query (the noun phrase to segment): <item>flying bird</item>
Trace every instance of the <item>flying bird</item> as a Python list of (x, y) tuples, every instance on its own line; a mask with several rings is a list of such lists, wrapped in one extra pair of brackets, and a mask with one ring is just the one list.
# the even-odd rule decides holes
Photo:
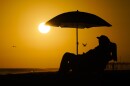
[(12, 48), (13, 46), (13, 48), (17, 46), (13, 45)]
[(87, 44), (87, 43), (84, 44), (83, 42), (82, 44), (85, 48)]

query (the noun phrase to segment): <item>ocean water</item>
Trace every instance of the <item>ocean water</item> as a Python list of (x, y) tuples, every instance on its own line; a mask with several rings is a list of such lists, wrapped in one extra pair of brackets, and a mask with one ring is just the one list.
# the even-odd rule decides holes
[(0, 75), (14, 74), (28, 73), (42, 72), (54, 72), (58, 70), (58, 68), (48, 68), (44, 69), (34, 68), (0, 68)]

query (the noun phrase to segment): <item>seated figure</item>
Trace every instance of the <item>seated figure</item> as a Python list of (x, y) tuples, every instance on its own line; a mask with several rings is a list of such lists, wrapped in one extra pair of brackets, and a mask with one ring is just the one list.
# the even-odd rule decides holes
[(67, 52), (63, 55), (60, 65), (59, 72), (62, 73), (66, 73), (70, 71), (75, 72), (90, 72), (88, 73), (93, 72), (103, 72), (106, 67), (106, 66), (108, 63), (108, 62), (112, 60), (117, 61), (117, 47), (115, 43), (111, 42), (107, 36), (103, 35), (99, 36), (101, 37), (97, 37), (99, 44), (98, 46), (93, 49), (92, 49), (85, 53), (76, 55), (72, 53)]

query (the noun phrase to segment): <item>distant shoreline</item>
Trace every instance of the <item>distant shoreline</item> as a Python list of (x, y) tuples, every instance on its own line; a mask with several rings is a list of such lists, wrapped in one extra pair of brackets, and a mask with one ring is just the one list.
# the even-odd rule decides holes
[(26, 74), (24, 73), (30, 73), (43, 72), (54, 72), (58, 71), (58, 68), (47, 68), (43, 69), (39, 68), (0, 68), (0, 75), (14, 74), (24, 74), (22, 73)]
[[(0, 75), (13, 74), (26, 73), (40, 72), (54, 72), (58, 71), (58, 68), (0, 68)], [(130, 63), (126, 62), (128, 63), (124, 62), (114, 62), (116, 63), (112, 62), (107, 65), (105, 70), (130, 70)]]

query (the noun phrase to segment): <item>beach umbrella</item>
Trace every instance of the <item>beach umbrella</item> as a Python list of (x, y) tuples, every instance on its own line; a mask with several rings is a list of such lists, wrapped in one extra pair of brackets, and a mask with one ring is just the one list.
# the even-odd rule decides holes
[(83, 12), (76, 10), (78, 11), (73, 11), (62, 13), (54, 17), (45, 23), (47, 25), (53, 26), (56, 27), (71, 28), (75, 28), (76, 30), (76, 52), (78, 55), (78, 29), (81, 29), (95, 27), (106, 26), (108, 27), (113, 26), (100, 17), (91, 13)]

